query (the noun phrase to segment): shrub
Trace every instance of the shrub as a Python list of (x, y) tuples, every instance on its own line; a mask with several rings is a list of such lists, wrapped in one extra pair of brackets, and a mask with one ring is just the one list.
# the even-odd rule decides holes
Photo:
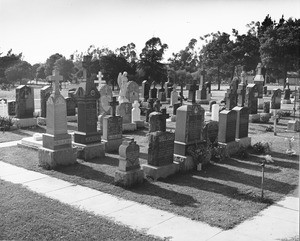
[(271, 145), (267, 142), (261, 143), (263, 142), (258, 142), (256, 143), (252, 146), (252, 147), (255, 153), (260, 154), (267, 154), (271, 152)]
[(236, 154), (239, 158), (244, 159), (248, 158), (249, 155), (247, 149), (245, 147), (241, 146), (237, 152)]
[(0, 130), (5, 131), (6, 131), (10, 130), (11, 126), (13, 126), (12, 118), (10, 117), (1, 117), (0, 115)]
[(215, 142), (210, 144), (211, 148), (211, 158), (212, 160), (216, 160), (223, 161), (229, 158), (229, 156), (227, 150), (224, 146), (219, 145), (219, 144), (216, 139), (216, 141)]
[(260, 122), (263, 123), (268, 123), (270, 118), (271, 117), (267, 114), (265, 115), (260, 115)]
[(272, 125), (268, 125), (270, 126), (266, 127), (265, 131), (266, 129), (266, 132), (273, 132), (274, 129)]

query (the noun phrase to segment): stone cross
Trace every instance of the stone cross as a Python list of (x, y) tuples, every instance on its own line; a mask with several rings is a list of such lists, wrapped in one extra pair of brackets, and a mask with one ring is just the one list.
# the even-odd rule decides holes
[(103, 75), (102, 75), (101, 71), (99, 71), (97, 76), (98, 78), (98, 84), (100, 85), (101, 84)]
[(261, 63), (258, 63), (257, 68), (257, 75), (261, 75), (261, 71), (262, 67), (261, 68)]
[(109, 102), (109, 103), (112, 108), (112, 116), (116, 116), (116, 106), (120, 104), (119, 103), (116, 99), (116, 97), (112, 97), (112, 101)]
[(162, 131), (166, 131), (166, 121), (169, 117), (169, 114), (167, 114), (167, 110), (166, 108), (162, 108), (161, 111), (162, 115), (161, 113), (162, 127)]
[(54, 93), (55, 95), (59, 95), (60, 94), (59, 87), (59, 81), (62, 81), (63, 80), (63, 76), (60, 75), (58, 70), (56, 69), (54, 69), (52, 73), (52, 76), (49, 77), (49, 80), (52, 82), (54, 82)]

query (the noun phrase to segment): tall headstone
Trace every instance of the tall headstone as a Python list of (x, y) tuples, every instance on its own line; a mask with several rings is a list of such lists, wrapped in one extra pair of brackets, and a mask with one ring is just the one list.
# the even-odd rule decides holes
[(44, 118), (46, 118), (46, 111), (47, 101), (50, 96), (52, 92), (52, 87), (50, 86), (43, 86), (45, 87), (41, 88), (40, 93), (41, 105), (41, 109), (40, 116)]
[[(65, 98), (66, 102), (67, 114), (67, 118), (70, 117), (75, 117), (76, 115), (76, 102), (73, 98), (69, 97), (67, 97)], [(75, 119), (77, 119), (76, 117)]]
[(111, 87), (105, 82), (107, 81), (102, 80), (102, 75), (100, 71), (97, 76), (98, 76), (98, 81), (99, 83), (98, 90), (100, 94), (99, 102), (98, 103), (98, 128), (102, 133), (103, 129), (103, 119), (106, 115), (110, 115), (111, 109), (111, 107), (109, 103), (112, 99), (113, 94), (112, 91)]
[(236, 130), (237, 112), (233, 110), (224, 110), (220, 112), (219, 119), (219, 128), (218, 137), (219, 145), (220, 145), (226, 148), (227, 152), (230, 154), (236, 153), (237, 152), (239, 147), (239, 143), (235, 141), (236, 135)]
[(230, 110), (236, 106), (237, 104), (237, 96), (238, 82), (238, 78), (236, 77), (234, 77), (230, 85), (230, 87), (225, 95), (226, 105), (226, 109)]
[(290, 94), (291, 96), (291, 91), (287, 86), (284, 90), (284, 94), (282, 102), (284, 104), (290, 104), (291, 103)]
[(138, 101), (134, 101), (132, 111), (132, 122), (136, 124), (137, 129), (142, 128), (146, 127), (145, 126), (145, 124), (144, 120), (141, 120), (141, 114), (140, 105)]
[(11, 116), (15, 116), (16, 114), (16, 101), (12, 100), (11, 101), (7, 101), (8, 115)]
[(211, 120), (214, 121), (219, 121), (219, 113), (220, 109), (219, 104), (214, 104), (212, 105), (212, 109)]
[(173, 85), (173, 91), (171, 92), (170, 105), (173, 106), (178, 103), (178, 93), (176, 89), (176, 85)]
[(126, 187), (130, 187), (143, 182), (144, 178), (144, 173), (140, 166), (139, 159), (139, 154), (140, 150), (139, 145), (138, 146), (134, 140), (134, 139), (129, 140), (125, 139), (122, 143), (119, 148), (119, 164), (118, 168), (115, 173), (115, 184), (121, 186)]
[(166, 108), (164, 108), (160, 111), (162, 112), (152, 112), (149, 117), (149, 133), (157, 131), (160, 131), (165, 132), (166, 130), (166, 119), (169, 118), (169, 114), (167, 114), (167, 112)]
[(111, 102), (110, 103), (112, 110), (111, 115), (108, 115), (104, 117), (103, 122), (103, 141), (105, 144), (105, 151), (108, 152), (114, 152), (119, 150), (119, 147), (122, 143), (122, 117), (116, 115), (116, 107), (119, 103), (120, 102), (116, 101), (116, 97), (113, 97)]
[(150, 113), (154, 111), (154, 99), (150, 98), (149, 100), (148, 98), (148, 103), (146, 109), (146, 122), (150, 121), (149, 120), (149, 117)]
[(139, 85), (134, 81), (129, 81), (127, 85), (126, 96), (126, 97), (130, 103), (134, 103), (135, 100), (139, 101)]
[(8, 112), (7, 103), (7, 99), (0, 99), (0, 117), (8, 117)]
[(258, 92), (258, 98), (263, 98), (263, 90), (264, 82), (264, 78), (262, 74), (262, 64), (260, 63), (258, 63), (257, 68), (257, 72), (255, 77), (254, 78), (254, 84), (258, 85), (257, 86)]
[(249, 119), (249, 111), (247, 107), (234, 107), (233, 110), (237, 112), (236, 127), (236, 139), (239, 143), (239, 145), (244, 147), (246, 148), (250, 146), (251, 146), (251, 139), (249, 136), (248, 138)]
[(238, 95), (237, 106), (242, 107), (244, 106), (246, 93), (246, 88), (247, 84), (246, 77), (246, 72), (244, 69), (241, 74), (241, 82), (238, 86), (237, 93)]
[(16, 88), (16, 118), (24, 119), (25, 118), (33, 118), (34, 106), (34, 89), (28, 86), (24, 85), (21, 85)]
[(196, 101), (196, 92), (199, 88), (199, 84), (198, 86), (195, 82), (192, 84), (187, 84), (186, 88), (188, 91), (188, 101), (192, 102), (193, 103), (197, 102)]
[(281, 91), (280, 89), (276, 89), (275, 91), (274, 89), (271, 97), (271, 109), (280, 109), (281, 107)]
[(150, 98), (156, 100), (157, 98), (157, 91), (156, 84), (157, 83), (153, 82), (153, 87), (150, 91)]
[(90, 56), (84, 56), (84, 59), (82, 63), (83, 68), (86, 74), (86, 79), (85, 90), (81, 87), (78, 88), (75, 95), (76, 95), (78, 106), (78, 130), (74, 134), (74, 144), (81, 150), (78, 153), (78, 157), (83, 159), (87, 161), (94, 158), (104, 156), (105, 154), (104, 149), (104, 145), (101, 141), (101, 134), (97, 130), (97, 102), (100, 96), (100, 94), (95, 85), (94, 81), (91, 77), (90, 70)]
[(150, 85), (148, 81), (149, 80), (144, 80), (142, 83), (142, 91), (141, 95), (142, 101), (146, 102), (148, 100), (150, 91)]
[(188, 105), (182, 106), (177, 109), (176, 122), (175, 136), (174, 147), (174, 161), (180, 163), (186, 170), (191, 169), (194, 167), (193, 159), (188, 154), (187, 150), (189, 146), (201, 143), (203, 139), (204, 109), (198, 104)]
[(67, 127), (67, 123), (66, 102), (64, 98), (60, 93), (59, 88), (59, 82), (62, 78), (57, 70), (53, 70), (53, 76), (50, 77), (50, 81), (55, 81), (55, 85), (54, 90), (48, 99), (47, 104), (47, 125), (46, 132), (43, 136), (43, 143), (38, 152), (39, 160), (39, 165), (46, 169), (54, 169), (61, 165), (68, 165), (76, 163), (77, 151), (72, 145), (72, 139), (70, 134), (68, 134)]
[(247, 106), (249, 110), (249, 114), (257, 114), (257, 110), (258, 106), (257, 104), (258, 92), (257, 86), (254, 84), (248, 84), (246, 88), (245, 104), (244, 105), (246, 108)]

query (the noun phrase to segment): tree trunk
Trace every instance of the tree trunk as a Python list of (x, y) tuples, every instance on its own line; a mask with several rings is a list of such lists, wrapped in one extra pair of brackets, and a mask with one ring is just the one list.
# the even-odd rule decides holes
[(285, 59), (284, 65), (283, 74), (283, 79), (284, 77), (283, 82), (283, 88), (284, 90), (286, 86), (287, 72), (287, 63)]
[(218, 86), (218, 90), (220, 90), (220, 83), (221, 85), (220, 76), (220, 70), (219, 72), (220, 69), (218, 65), (217, 72), (217, 78)]

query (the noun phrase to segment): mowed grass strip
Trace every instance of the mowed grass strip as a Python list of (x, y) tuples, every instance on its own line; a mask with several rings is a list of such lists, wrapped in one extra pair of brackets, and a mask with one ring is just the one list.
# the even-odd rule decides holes
[(150, 236), (147, 236), (122, 225), (118, 225), (113, 222), (101, 217), (97, 216), (81, 211), (59, 202), (45, 197), (28, 190), (21, 186), (0, 180), (0, 240), (89, 240), (146, 240), (148, 241), (161, 240)]
[[(1, 148), (1, 155), (0, 160), (32, 170), (36, 171), (68, 181), (127, 199), (148, 205), (152, 207), (164, 210), (196, 220), (205, 222), (211, 225), (225, 229), (229, 229), (249, 218), (254, 216), (260, 211), (272, 203), (279, 200), (296, 189), (299, 179), (299, 164), (298, 157), (289, 157), (283, 154), (275, 156), (275, 163), (267, 165), (265, 171), (265, 195), (266, 199), (262, 202), (260, 199), (261, 172), (260, 161), (260, 157), (252, 156), (246, 160), (241, 160), (234, 158), (208, 167), (210, 168), (200, 172), (196, 171), (184, 174), (177, 174), (168, 178), (155, 182), (148, 180), (143, 184), (130, 189), (125, 189), (114, 185), (114, 174), (119, 162), (117, 154), (106, 154), (106, 158), (96, 159), (89, 162), (80, 161), (76, 165), (65, 167), (61, 167), (56, 170), (45, 170), (38, 166), (38, 152), (30, 149), (14, 147), (9, 147), (5, 148)], [(142, 158), (146, 157), (146, 153), (141, 153)], [(145, 158), (140, 160), (145, 163)]]

